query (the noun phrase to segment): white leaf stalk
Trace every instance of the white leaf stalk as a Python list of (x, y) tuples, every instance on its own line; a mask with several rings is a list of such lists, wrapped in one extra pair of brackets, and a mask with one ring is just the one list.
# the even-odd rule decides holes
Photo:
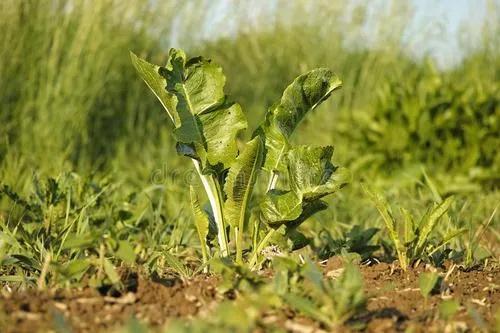
[(217, 225), (218, 233), (218, 241), (220, 248), (222, 257), (226, 257), (229, 256), (228, 242), (227, 240), (226, 231), (223, 213), (223, 200), (220, 189), (216, 182), (212, 176), (203, 175), (201, 171), (200, 163), (197, 159), (192, 159), (195, 168), (199, 175), (208, 198), (213, 212), (215, 221)]

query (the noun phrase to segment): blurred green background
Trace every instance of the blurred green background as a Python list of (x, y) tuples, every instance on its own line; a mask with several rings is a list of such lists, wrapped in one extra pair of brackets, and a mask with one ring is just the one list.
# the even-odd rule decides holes
[[(409, 1), (375, 2), (370, 5), (357, 1), (265, 1), (253, 3), (217, 1), (27, 1), (7, 0), (1, 2), (0, 119), (0, 179), (22, 190), (30, 183), (31, 173), (53, 174), (71, 170), (81, 173), (112, 172), (133, 183), (147, 183), (150, 173), (172, 157), (167, 118), (151, 94), (133, 71), (128, 56), (129, 49), (154, 62), (162, 63), (169, 48), (174, 46), (186, 49), (189, 54), (206, 56), (221, 64), (227, 76), (227, 89), (232, 98), (242, 104), (253, 127), (257, 126), (267, 109), (294, 77), (312, 68), (324, 66), (333, 68), (344, 81), (344, 89), (304, 124), (295, 138), (299, 141), (335, 144), (340, 161), (356, 168), (375, 168), (386, 175), (398, 168), (421, 163), (431, 170), (453, 171), (490, 185), (497, 185), (500, 169), (499, 142), (499, 3), (479, 2), (485, 11), (473, 25), (454, 16), (429, 22), (417, 16), (437, 10), (432, 3), (423, 6)], [(443, 8), (443, 14), (457, 6), (464, 11), (472, 10), (472, 1)], [(443, 35), (452, 24), (463, 24), (456, 35)], [(432, 50), (440, 42), (449, 48)], [(417, 52), (428, 48), (428, 56)], [(456, 38), (455, 43), (443, 39)]]
[[(421, 213), (429, 203), (449, 194), (457, 194), (453, 218), (456, 227), (472, 224), (479, 225), (489, 217), (500, 200), (500, 32), (500, 3), (493, 1), (445, 1), (439, 5), (431, 1), (255, 1), (145, 1), (117, 0), (74, 1), (68, 0), (2, 0), (0, 6), (0, 181), (21, 194), (31, 194), (34, 174), (42, 179), (72, 172), (83, 178), (113, 184), (111, 194), (128, 203), (127, 209), (138, 216), (132, 230), (137, 234), (150, 227), (150, 238), (166, 243), (162, 229), (190, 218), (185, 201), (185, 183), (178, 181), (166, 182), (168, 171), (188, 168), (190, 163), (176, 155), (166, 114), (153, 95), (135, 73), (129, 58), (129, 49), (154, 63), (164, 63), (169, 47), (184, 48), (190, 56), (204, 55), (222, 66), (227, 77), (226, 89), (232, 99), (241, 103), (252, 127), (247, 134), (263, 119), (266, 110), (297, 75), (313, 68), (325, 66), (335, 70), (344, 82), (344, 88), (304, 122), (292, 139), (297, 142), (335, 145), (335, 161), (352, 169), (354, 183), (336, 198), (333, 208), (319, 215), (318, 222), (332, 229), (357, 224), (379, 225), (376, 212), (358, 186), (363, 181), (380, 188), (396, 203)], [(144, 193), (151, 202), (148, 221), (140, 205), (130, 208), (129, 193)], [(3, 253), (29, 252), (23, 242), (15, 246), (9, 243)], [(12, 231), (17, 219), (4, 218), (3, 232)], [(11, 202), (0, 198), (0, 212), (11, 210)], [(110, 226), (124, 217), (101, 213), (111, 219)], [(120, 239), (135, 239), (133, 234), (122, 233)], [(170, 234), (169, 244), (183, 242)], [(101, 220), (90, 215), (88, 225)], [(151, 180), (166, 169), (159, 182)]]

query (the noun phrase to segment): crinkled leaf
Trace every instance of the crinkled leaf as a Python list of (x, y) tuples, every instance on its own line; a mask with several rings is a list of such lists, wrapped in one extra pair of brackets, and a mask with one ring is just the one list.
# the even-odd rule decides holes
[(265, 122), (257, 132), (259, 134), (265, 137), (266, 152), (266, 156), (264, 164), (264, 169), (268, 171), (278, 170), (283, 171), (285, 170), (283, 159), (289, 147), (288, 139), (297, 126), (307, 113), (315, 108), (322, 102), (330, 96), (333, 91), (341, 86), (341, 82), (337, 76), (327, 68), (319, 68), (302, 75), (295, 79), (293, 83), (286, 88), (280, 101), (268, 111)]
[(323, 200), (316, 200), (308, 202), (302, 201), (292, 191), (284, 192), (277, 190), (272, 190), (266, 194), (266, 196), (260, 206), (263, 219), (268, 224), (272, 226), (278, 226), (282, 224), (286, 224), (288, 228), (294, 228), (298, 226), (314, 214), (327, 208), (328, 206)]
[(229, 170), (224, 189), (227, 197), (225, 204), (225, 216), (229, 224), (235, 227), (242, 226), (245, 216), (250, 198), (253, 190), (257, 175), (262, 164), (263, 156), (263, 147), (261, 138), (257, 137), (246, 144), (245, 149), (236, 159)]
[(301, 214), (296, 219), (289, 221), (265, 221), (270, 225), (275, 228), (279, 226), (284, 229), (282, 233), (276, 232), (272, 243), (277, 245), (282, 249), (288, 251), (294, 251), (303, 248), (309, 244), (309, 239), (303, 234), (297, 230), (297, 227), (314, 214), (329, 207), (326, 203), (320, 200), (314, 200), (316, 201), (308, 202), (303, 204)]
[[(185, 107), (189, 108), (190, 113), (195, 114), (199, 114), (221, 104), (225, 97), (223, 89), (225, 84), (225, 76), (223, 75), (221, 67), (201, 57), (187, 59), (186, 55), (182, 50), (176, 49), (171, 49), (169, 53), (169, 57), (167, 65), (158, 71), (167, 80), (167, 90), (177, 97), (179, 103), (188, 103)], [(179, 114), (185, 111), (186, 110), (179, 110)]]
[(333, 152), (333, 146), (321, 147), (298, 146), (293, 148), (289, 151), (287, 165), (291, 189), (297, 194), (305, 200), (314, 200), (335, 192), (348, 183), (351, 174), (344, 168), (337, 168), (331, 163), (331, 159)]
[[(227, 167), (237, 155), (236, 137), (240, 131), (246, 128), (246, 122), (245, 117), (239, 105), (226, 102), (224, 92), (225, 78), (220, 67), (200, 57), (187, 60), (183, 51), (172, 49), (170, 53), (169, 61), (166, 68), (160, 68), (159, 73), (166, 79), (168, 92), (175, 96), (177, 103), (177, 110), (180, 120), (180, 125), (176, 127), (174, 134), (179, 143), (191, 145), (194, 149), (203, 166), (220, 164)], [(187, 155), (192, 157), (192, 152)]]
[(182, 143), (204, 146), (202, 130), (202, 125), (196, 115), (215, 105), (222, 103), (224, 96), (222, 90), (214, 92), (212, 96), (203, 93), (203, 89), (212, 90), (212, 87), (204, 85), (207, 83), (213, 84), (215, 89), (219, 85), (218, 80), (226, 81), (220, 70), (218, 76), (212, 65), (197, 57), (198, 63), (191, 62), (191, 67), (186, 66), (186, 55), (182, 50), (170, 49), (167, 67), (161, 67), (159, 70), (160, 75), (166, 80), (166, 90), (172, 95), (176, 102), (176, 108), (180, 121), (174, 132), (176, 139)]
[[(182, 50), (170, 49), (168, 63), (164, 68), (150, 64), (132, 55), (133, 63), (141, 76), (162, 102), (167, 109), (173, 106), (175, 110), (171, 117), (175, 124), (174, 135), (177, 141), (177, 149), (179, 153), (200, 160), (204, 172), (210, 172), (217, 166), (216, 171), (220, 171), (228, 167), (237, 155), (236, 137), (240, 131), (246, 128), (247, 124), (245, 117), (239, 105), (227, 102), (224, 93), (225, 78), (220, 67), (200, 57), (188, 59)], [(159, 87), (163, 87), (162, 91)]]
[(225, 106), (221, 109), (198, 115), (203, 127), (203, 136), (206, 141), (207, 153), (206, 157), (210, 165), (215, 166), (220, 163), (225, 167), (229, 167), (238, 153), (238, 148), (236, 142), (237, 134), (246, 128), (247, 122), (239, 104), (233, 104), (229, 106)]
[(264, 219), (268, 224), (275, 225), (286, 224), (290, 227), (297, 226), (304, 222), (305, 220), (317, 212), (327, 208), (327, 204), (318, 199), (337, 191), (347, 183), (350, 177), (350, 173), (344, 168), (337, 168), (330, 162), (333, 151), (333, 147), (319, 147), (299, 146), (291, 149), (288, 154), (287, 161), (287, 170), (291, 191), (272, 190), (267, 193), (261, 205), (262, 214)]
[(299, 218), (302, 212), (302, 200), (292, 191), (287, 191), (271, 190), (266, 195), (260, 207), (263, 218), (269, 225), (276, 226), (280, 225), (284, 223), (293, 221)]

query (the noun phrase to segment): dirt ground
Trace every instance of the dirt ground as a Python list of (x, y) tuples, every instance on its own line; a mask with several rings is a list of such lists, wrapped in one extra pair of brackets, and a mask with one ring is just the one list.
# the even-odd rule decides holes
[[(368, 313), (363, 319), (367, 324), (365, 331), (370, 332), (431, 332), (494, 331), (500, 303), (500, 279), (498, 266), (466, 272), (451, 264), (440, 270), (445, 275), (438, 292), (433, 295), (425, 302), (418, 287), (418, 275), (426, 269), (421, 267), (405, 273), (400, 269), (384, 263), (380, 263), (372, 266), (365, 266), (361, 268), (365, 281), (365, 288), (368, 294), (372, 296), (368, 303)], [(438, 305), (444, 300), (452, 298), (458, 300), (461, 306), (458, 312), (449, 323), (438, 318)], [(325, 268), (327, 272), (336, 266), (336, 259), (330, 259)]]
[[(3, 288), (0, 298), (0, 332), (45, 332), (54, 328), (62, 321), (69, 323), (75, 332), (103, 332), (122, 325), (133, 316), (156, 328), (174, 318), (192, 318), (213, 308), (224, 297), (216, 292), (218, 278), (213, 276), (199, 276), (187, 282), (176, 279), (145, 278), (135, 273), (128, 273), (125, 279), (128, 283), (126, 292), (120, 294), (109, 290), (90, 289), (11, 292)], [(440, 292), (432, 296), (425, 303), (418, 288), (418, 276), (424, 267), (405, 273), (391, 265), (381, 263), (361, 268), (365, 281), (365, 290), (371, 297), (368, 303), (368, 311), (357, 318), (358, 328), (366, 332), (427, 332), (494, 331), (495, 317), (499, 310), (500, 294), (499, 267), (493, 267), (466, 272), (450, 265), (441, 271), (446, 274)], [(313, 332), (326, 330), (318, 325), (288, 309), (283, 309), (278, 316), (278, 322), (286, 330), (292, 332)], [(448, 323), (438, 319), (437, 304), (450, 297), (460, 301), (461, 307), (454, 319)], [(325, 276), (335, 276), (341, 268), (340, 259), (332, 258), (324, 266)], [(334, 330), (348, 332), (354, 330), (352, 325)], [(262, 331), (265, 331), (266, 314), (262, 314)]]

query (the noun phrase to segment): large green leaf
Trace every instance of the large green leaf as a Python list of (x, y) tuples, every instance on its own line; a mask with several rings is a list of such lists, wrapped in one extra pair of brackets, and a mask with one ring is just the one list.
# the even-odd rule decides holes
[(176, 102), (174, 98), (165, 88), (167, 84), (166, 79), (159, 74), (160, 66), (152, 64), (138, 57), (132, 52), (130, 52), (131, 60), (133, 65), (140, 76), (157, 97), (169, 115), (175, 126), (180, 122), (176, 110)]
[(199, 118), (203, 126), (203, 135), (205, 139), (207, 150), (206, 158), (209, 164), (214, 166), (220, 163), (225, 167), (229, 167), (238, 153), (238, 148), (236, 142), (238, 133), (246, 128), (247, 122), (239, 104), (233, 104), (225, 109), (221, 109), (200, 115)]
[(283, 172), (285, 171), (283, 159), (289, 147), (288, 139), (297, 126), (307, 113), (315, 108), (322, 102), (330, 96), (333, 91), (341, 86), (341, 81), (335, 74), (328, 69), (323, 68), (319, 68), (302, 75), (295, 79), (293, 83), (286, 88), (280, 101), (268, 111), (265, 123), (258, 129), (257, 133), (265, 137), (266, 152), (266, 156), (264, 164), (264, 169), (268, 171), (277, 170)]
[(261, 138), (257, 137), (247, 143), (244, 151), (236, 158), (229, 171), (225, 185), (225, 191), (227, 198), (225, 205), (225, 216), (229, 224), (235, 227), (242, 227), (244, 223), (246, 213), (249, 200), (251, 196), (256, 179), (258, 173), (262, 164), (263, 158), (263, 147)]
[(165, 89), (174, 96), (177, 103), (177, 113), (179, 114), (180, 124), (176, 128), (174, 132), (177, 140), (183, 143), (204, 145), (203, 138), (203, 126), (197, 115), (223, 103), (224, 99), (223, 89), (225, 78), (219, 67), (201, 58), (190, 59), (188, 64), (185, 53), (181, 50), (171, 49), (169, 55), (167, 66), (159, 68), (160, 75), (165, 78), (167, 84)]
[(175, 129), (174, 134), (176, 138), (180, 143), (192, 145), (204, 167), (220, 164), (227, 168), (237, 154), (236, 137), (241, 130), (245, 129), (247, 125), (245, 117), (239, 105), (226, 102), (224, 91), (225, 78), (220, 67), (200, 57), (187, 60), (184, 52), (172, 48), (167, 66), (159, 69), (159, 73), (166, 79), (167, 85), (166, 89), (177, 98), (177, 110), (180, 120), (180, 125)]
[(267, 193), (260, 206), (262, 216), (269, 225), (276, 226), (298, 219), (302, 213), (302, 200), (292, 191), (282, 191), (273, 189)]
[(290, 185), (292, 190), (305, 200), (314, 200), (335, 192), (349, 182), (350, 174), (347, 169), (335, 167), (331, 162), (333, 151), (333, 146), (319, 147), (302, 146), (293, 147), (289, 152), (287, 158), (287, 163)]
[(219, 170), (225, 169), (232, 163), (238, 152), (236, 138), (239, 132), (247, 127), (247, 123), (245, 117), (239, 105), (227, 101), (224, 92), (225, 78), (220, 67), (200, 57), (188, 59), (183, 51), (171, 48), (168, 61), (165, 67), (153, 65), (132, 55), (132, 60), (140, 75), (157, 96), (170, 113), (175, 126), (174, 135), (177, 141), (177, 150), (182, 154), (200, 160), (204, 171), (207, 172), (217, 166)]
[(328, 208), (328, 204), (327, 203), (323, 201), (318, 199), (319, 200), (315, 200), (302, 203), (302, 212), (298, 218), (289, 223), (287, 223), (287, 229), (294, 228), (295, 228), (304, 222), (309, 218), (315, 214)]
[(272, 190), (267, 193), (260, 206), (262, 216), (266, 223), (274, 227), (279, 225), (286, 224), (287, 228), (295, 228), (301, 224), (317, 212), (324, 210), (328, 207), (327, 203), (321, 200), (305, 201), (301, 200), (293, 191), (284, 192), (277, 190)]
[(294, 227), (299, 225), (316, 212), (325, 209), (328, 205), (319, 199), (325, 196), (336, 192), (348, 182), (350, 178), (350, 173), (344, 168), (337, 168), (331, 163), (331, 159), (333, 152), (333, 147), (320, 147), (298, 146), (291, 149), (288, 153), (286, 157), (288, 178), (290, 186), (290, 190), (286, 190), (274, 189), (268, 192), (261, 205), (262, 216), (268, 224), (273, 225), (287, 224), (288, 227)]

